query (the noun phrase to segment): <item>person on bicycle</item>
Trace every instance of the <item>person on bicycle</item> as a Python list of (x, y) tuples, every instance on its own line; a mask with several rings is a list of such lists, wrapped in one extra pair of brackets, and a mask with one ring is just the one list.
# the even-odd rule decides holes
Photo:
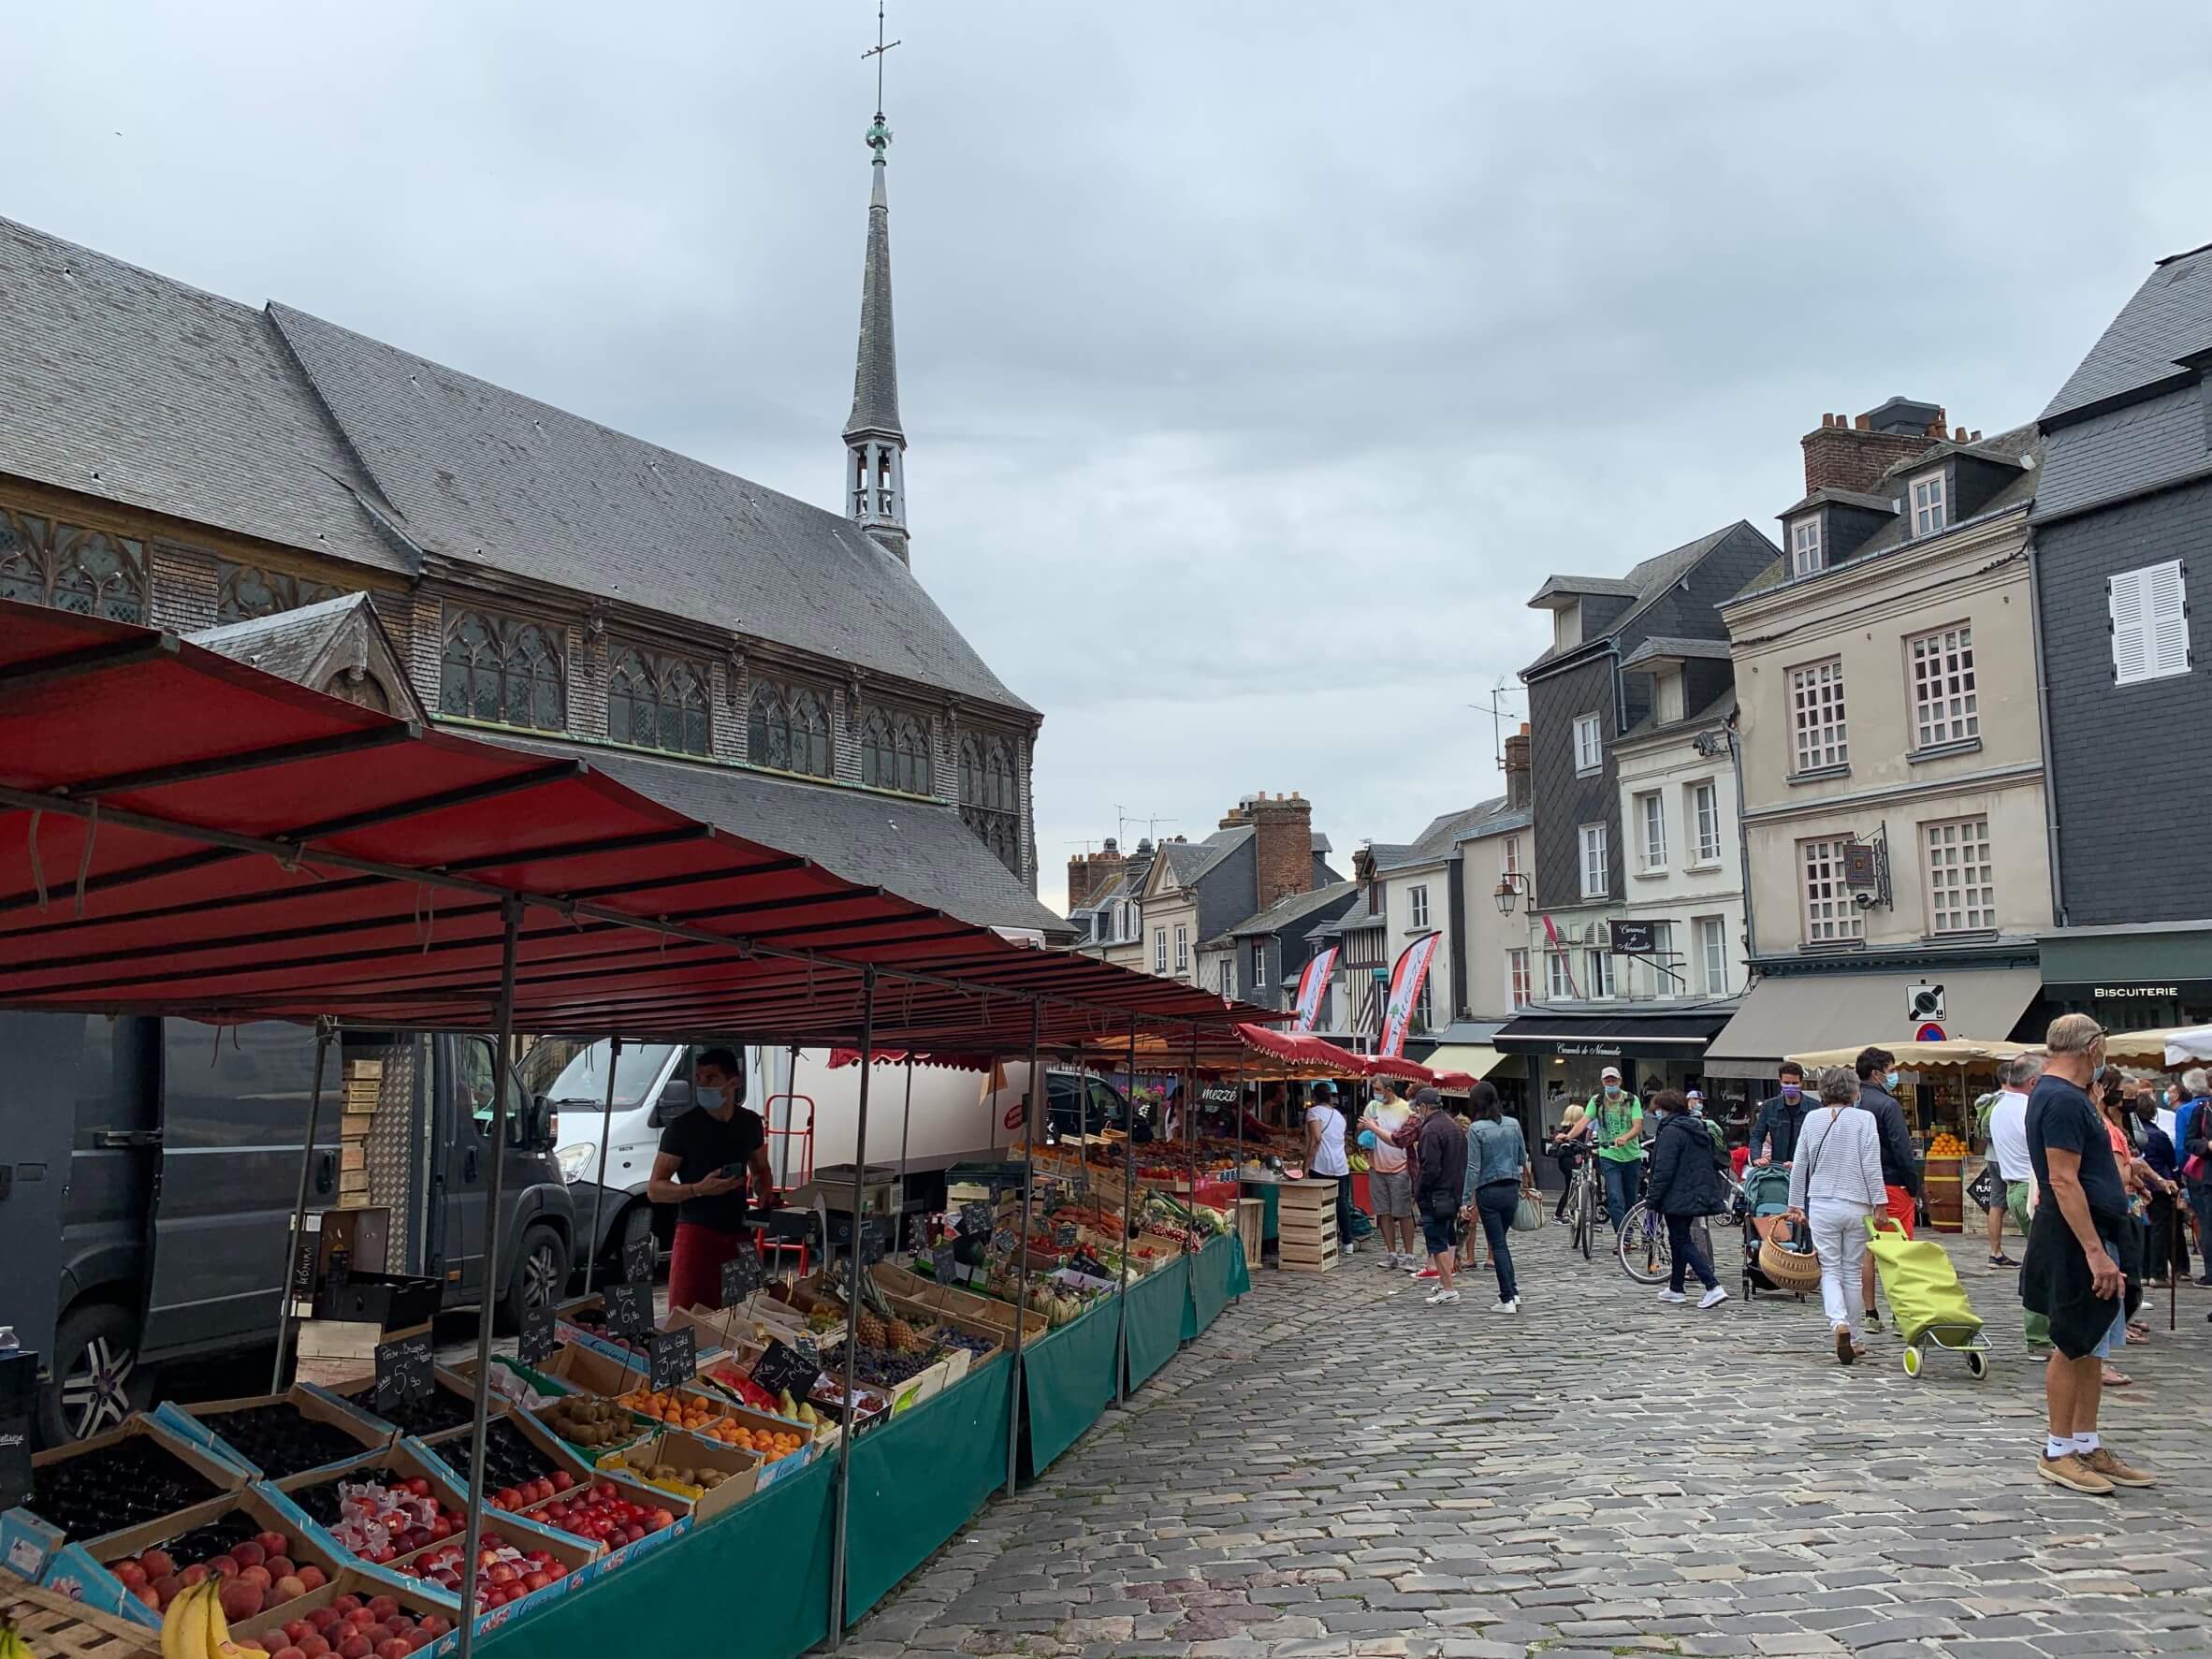
[(1576, 1172), (1589, 1154), (1588, 1142), (1582, 1132), (1587, 1113), (1580, 1103), (1569, 1103), (1544, 1150), (1553, 1158), (1562, 1179), (1561, 1194), (1553, 1215), (1554, 1222), (1564, 1222), (1567, 1206), (1573, 1195)]
[(1606, 1208), (1611, 1228), (1618, 1234), (1628, 1208), (1637, 1201), (1644, 1157), (1641, 1137), (1644, 1114), (1641, 1099), (1624, 1090), (1620, 1069), (1607, 1066), (1601, 1073), (1601, 1090), (1590, 1099), (1579, 1133), (1594, 1147), (1604, 1180)]
[(1726, 1208), (1726, 1188), (1721, 1175), (1723, 1160), (1705, 1120), (1691, 1112), (1682, 1094), (1668, 1088), (1654, 1095), (1652, 1104), (1661, 1120), (1652, 1145), (1651, 1175), (1645, 1201), (1648, 1212), (1665, 1216), (1672, 1271), (1668, 1287), (1658, 1293), (1662, 1302), (1685, 1302), (1684, 1272), (1693, 1272), (1705, 1289), (1698, 1307), (1708, 1309), (1728, 1300), (1704, 1250), (1698, 1245), (1693, 1223)]

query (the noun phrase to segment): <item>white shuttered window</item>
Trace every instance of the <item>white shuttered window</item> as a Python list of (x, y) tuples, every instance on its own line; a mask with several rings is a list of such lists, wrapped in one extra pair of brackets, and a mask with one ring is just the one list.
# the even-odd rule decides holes
[(2107, 582), (2115, 684), (2122, 685), (2186, 673), (2190, 669), (2185, 572), (2178, 560), (2113, 575)]

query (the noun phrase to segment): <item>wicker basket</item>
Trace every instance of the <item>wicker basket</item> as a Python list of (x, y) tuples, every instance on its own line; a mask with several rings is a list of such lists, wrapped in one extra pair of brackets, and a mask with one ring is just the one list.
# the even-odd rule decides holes
[(40, 1659), (147, 1659), (159, 1650), (159, 1633), (110, 1614), (100, 1612), (53, 1592), (35, 1587), (0, 1570), (0, 1616), (12, 1623)]

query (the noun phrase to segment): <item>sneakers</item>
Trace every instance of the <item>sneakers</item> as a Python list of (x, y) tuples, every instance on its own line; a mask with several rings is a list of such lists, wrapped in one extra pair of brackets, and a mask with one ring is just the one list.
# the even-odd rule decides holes
[(2069, 1455), (2054, 1459), (2045, 1455), (2038, 1458), (2037, 1472), (2043, 1479), (2074, 1492), (2090, 1495), (2110, 1495), (2115, 1490), (2114, 1483), (2089, 1466), (2077, 1455)]
[(1454, 1288), (1453, 1289), (1438, 1289), (1424, 1300), (1430, 1305), (1455, 1303), (1461, 1300), (1461, 1293)]
[(1728, 1300), (1728, 1295), (1725, 1289), (1717, 1285), (1704, 1293), (1696, 1305), (1701, 1309), (1710, 1309)]
[(1407, 1270), (1417, 1281), (1435, 1281), (1439, 1275), (1434, 1266), (1418, 1265)]
[(1882, 1320), (1879, 1309), (1875, 1307), (1869, 1307), (1862, 1310), (1862, 1319), (1870, 1330), (1881, 1330)]
[(1507, 1300), (1502, 1300), (1492, 1305), (1490, 1311), (1494, 1314), (1515, 1315), (1519, 1312), (1518, 1297)]
[(1663, 1288), (1657, 1292), (1657, 1300), (1665, 1303), (1682, 1304), (1687, 1302), (1687, 1297), (1683, 1292), (1666, 1288)]
[(2156, 1477), (2128, 1464), (2107, 1448), (2101, 1447), (2085, 1454), (2076, 1454), (2074, 1459), (2115, 1487), (2146, 1488), (2156, 1485)]

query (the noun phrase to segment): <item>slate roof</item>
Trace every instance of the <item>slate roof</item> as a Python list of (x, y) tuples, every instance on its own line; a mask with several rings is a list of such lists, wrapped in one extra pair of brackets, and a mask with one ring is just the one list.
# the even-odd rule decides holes
[(1168, 876), (1176, 886), (1191, 886), (1217, 863), (1254, 834), (1251, 826), (1244, 825), (1216, 831), (1198, 842), (1170, 841), (1159, 844), (1158, 856), (1165, 864)]
[(966, 642), (898, 558), (841, 517), (695, 460), (274, 302), (268, 309), (360, 460), (415, 540), (456, 558), (535, 580), (686, 617), (997, 704), (1026, 709)]
[(2035, 496), (2034, 519), (2043, 522), (2153, 488), (2169, 486), (2212, 473), (2212, 452), (2208, 452), (2204, 392), (2194, 386), (2121, 407), (2053, 431), (2047, 441), (2047, 458)]
[[(1038, 929), (1061, 941), (1072, 936), (1072, 924), (1046, 907), (962, 824), (955, 808), (921, 801), (890, 799), (866, 792), (789, 781), (739, 768), (660, 759), (611, 749), (587, 754), (590, 766), (684, 814), (772, 847), (802, 851), (813, 862), (849, 880), (875, 885), (976, 925)], [(575, 748), (485, 733), (488, 739), (534, 752), (572, 758)], [(793, 830), (804, 826), (804, 847), (791, 847)]]
[(1304, 916), (1351, 897), (1357, 891), (1357, 883), (1347, 880), (1330, 884), (1305, 893), (1288, 895), (1226, 931), (1225, 937), (1245, 937), (1272, 935)]
[(2139, 391), (2177, 375), (2176, 359), (2212, 347), (2212, 243), (2161, 260), (2041, 415), (2046, 424), (2106, 400)]
[(1834, 503), (1855, 506), (1872, 511), (1894, 513), (1899, 510), (1899, 502), (1892, 497), (1827, 487), (1811, 492), (1776, 517), (1787, 518), (1816, 505)]
[(1654, 715), (1647, 715), (1616, 739), (1616, 743), (1625, 743), (1671, 732), (1680, 732), (1717, 725), (1726, 720), (1737, 709), (1737, 697), (1732, 687), (1711, 700), (1707, 706), (1677, 720), (1661, 722)]
[(298, 683), (306, 683), (317, 659), (357, 610), (373, 618), (374, 610), (366, 593), (351, 593), (286, 611), (195, 632), (191, 643)]
[[(1634, 565), (1619, 585), (1635, 596), (1635, 602), (1621, 616), (1570, 648), (1550, 647), (1521, 673), (1532, 674), (1557, 659), (1578, 652), (1593, 643), (1623, 633), (1709, 554), (1740, 527), (1764, 540), (1768, 539), (1745, 520), (1739, 520)], [(1582, 579), (1554, 577), (1538, 592), (1538, 601), (1559, 581), (1578, 584), (1562, 590), (1575, 592), (1608, 590), (1580, 585)]]
[(1623, 660), (1623, 668), (1631, 669), (1652, 660), (1669, 659), (1729, 660), (1731, 654), (1728, 641), (1655, 635), (1647, 638)]
[(1585, 595), (1624, 597), (1636, 597), (1638, 589), (1625, 578), (1554, 575), (1550, 576), (1528, 603), (1531, 608), (1543, 606), (1548, 600), (1558, 598), (1574, 598)]
[(1412, 844), (1370, 847), (1375, 871), (1384, 872), (1448, 860), (1458, 842), (1477, 832), (1477, 827), (1504, 810), (1506, 797), (1500, 796), (1433, 819)]
[(0, 473), (386, 570), (412, 573), (412, 562), (378, 531), (357, 497), (373, 489), (330, 427), (265, 313), (0, 218)]

